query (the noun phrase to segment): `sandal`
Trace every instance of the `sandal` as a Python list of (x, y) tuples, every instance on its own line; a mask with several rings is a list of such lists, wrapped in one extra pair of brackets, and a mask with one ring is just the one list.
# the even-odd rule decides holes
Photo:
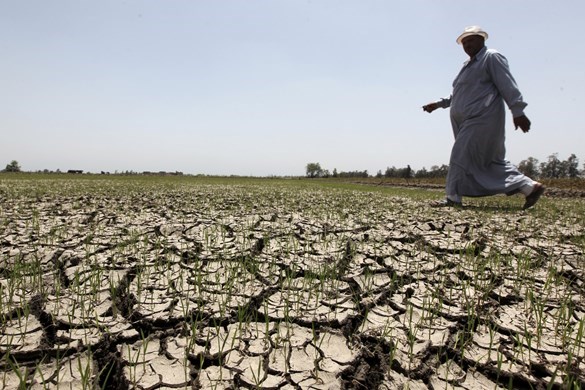
[(534, 187), (533, 191), (527, 196), (526, 197), (525, 203), (523, 207), (523, 211), (535, 205), (539, 199), (543, 194), (545, 191), (545, 187), (542, 183), (537, 183)]
[(462, 203), (460, 202), (456, 202), (447, 198), (442, 200), (438, 201), (431, 202), (431, 207), (439, 208), (440, 207), (455, 207), (459, 208), (463, 207)]

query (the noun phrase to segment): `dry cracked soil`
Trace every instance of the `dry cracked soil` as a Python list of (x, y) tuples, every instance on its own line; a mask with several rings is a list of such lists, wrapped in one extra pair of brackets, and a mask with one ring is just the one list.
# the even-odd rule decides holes
[(444, 209), (431, 209), (423, 199), (359, 191), (262, 185), (192, 185), (96, 188), (94, 183), (82, 191), (80, 180), (39, 191), (34, 182), (4, 184), (0, 197), (0, 354), (0, 383), (4, 388), (207, 389), (425, 389), (580, 388), (585, 384), (584, 224), (572, 205), (545, 213), (520, 211), (519, 207)]

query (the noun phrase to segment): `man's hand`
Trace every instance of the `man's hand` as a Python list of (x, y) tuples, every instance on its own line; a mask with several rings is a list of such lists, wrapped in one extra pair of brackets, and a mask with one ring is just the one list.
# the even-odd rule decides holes
[(437, 109), (438, 108), (438, 104), (434, 102), (423, 106), (423, 110), (429, 113), (430, 113)]
[(531, 123), (529, 119), (524, 115), (520, 116), (513, 119), (513, 121), (516, 129), (520, 128), (524, 133), (527, 133), (530, 129)]

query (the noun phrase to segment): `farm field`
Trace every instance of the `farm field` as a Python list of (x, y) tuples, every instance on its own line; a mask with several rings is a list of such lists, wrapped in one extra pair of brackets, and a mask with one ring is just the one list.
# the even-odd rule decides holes
[(324, 180), (157, 177), (0, 175), (0, 388), (45, 389), (433, 389), (577, 389), (585, 387), (585, 199), (544, 196), (533, 209), (522, 211), (522, 197), (465, 198), (466, 208), (431, 209), (428, 201), (442, 198), (441, 190), (359, 185)]

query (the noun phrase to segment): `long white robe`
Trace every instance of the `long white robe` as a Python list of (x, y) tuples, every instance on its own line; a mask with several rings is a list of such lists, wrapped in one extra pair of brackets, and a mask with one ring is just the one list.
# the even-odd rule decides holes
[(504, 102), (508, 105), (514, 117), (521, 116), (526, 105), (514, 79), (510, 72), (506, 58), (495, 50), (484, 47), (475, 57), (466, 63), (453, 82), (453, 91), (451, 96), (440, 101), (439, 106), (445, 108), (450, 107), (450, 115), (455, 141), (451, 154), (446, 187), (446, 195), (471, 196), (485, 196), (503, 193), (512, 194), (518, 192), (522, 186), (534, 184), (532, 180), (517, 170), (518, 168), (505, 159), (505, 111)]

